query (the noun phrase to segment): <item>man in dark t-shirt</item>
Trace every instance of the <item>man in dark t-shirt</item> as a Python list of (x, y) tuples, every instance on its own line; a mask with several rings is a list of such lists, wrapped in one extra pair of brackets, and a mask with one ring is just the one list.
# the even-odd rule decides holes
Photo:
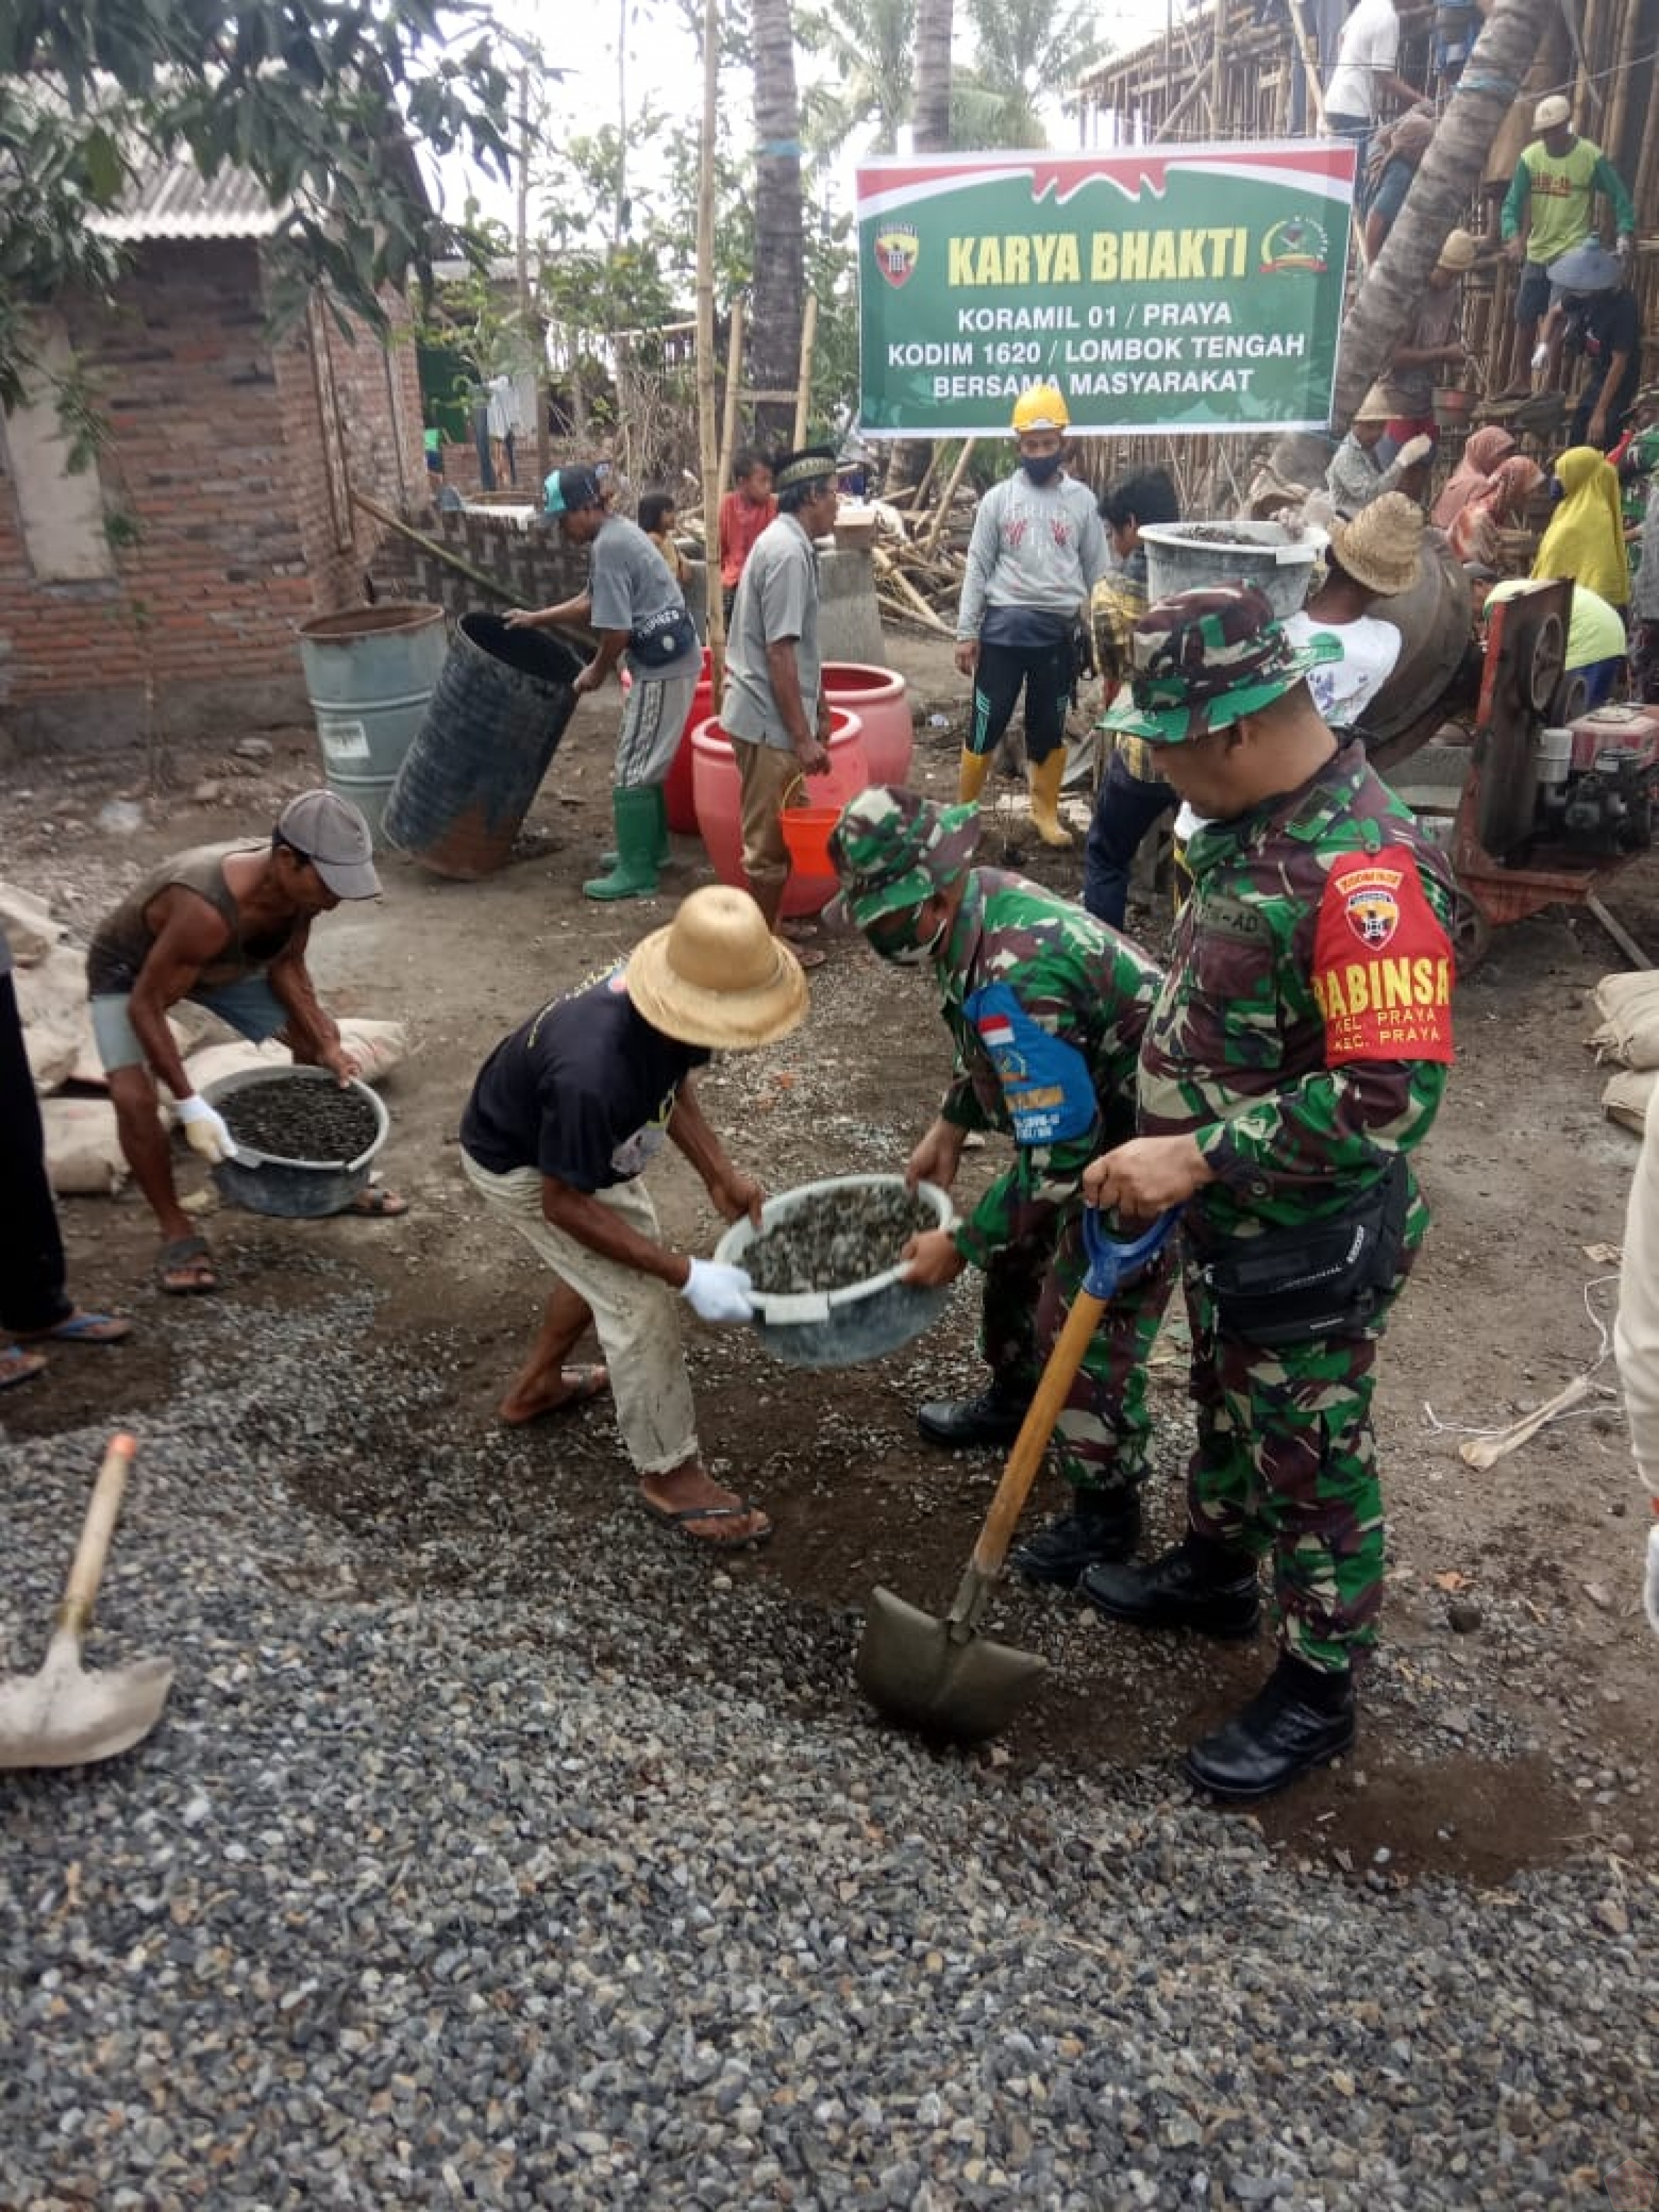
[[(497, 1045), (481, 1069), (461, 1122), (462, 1167), (476, 1189), (540, 1255), (557, 1278), (536, 1338), (501, 1407), (502, 1420), (515, 1427), (582, 1404), (608, 1386), (647, 1511), (694, 1540), (723, 1548), (760, 1544), (771, 1534), (765, 1513), (714, 1480), (701, 1457), (674, 1291), (710, 1322), (750, 1318), (749, 1278), (742, 1269), (678, 1253), (665, 1244), (641, 1174), (667, 1139), (696, 1166), (723, 1219), (759, 1218), (761, 1188), (733, 1165), (702, 1112), (692, 1079), (716, 1048), (749, 1048), (783, 1036), (805, 1018), (808, 994), (799, 961), (772, 933), (748, 893), (717, 884), (691, 893), (671, 925), (647, 936), (612, 975), (538, 1010)], [(604, 1367), (570, 1367), (566, 1359), (591, 1322), (605, 1358)]]

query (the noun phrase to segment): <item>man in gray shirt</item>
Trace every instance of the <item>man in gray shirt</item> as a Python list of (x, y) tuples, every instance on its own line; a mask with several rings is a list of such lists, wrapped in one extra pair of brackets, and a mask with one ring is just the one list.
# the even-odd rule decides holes
[(582, 594), (545, 609), (513, 611), (506, 618), (509, 629), (585, 622), (599, 633), (599, 649), (572, 687), (579, 693), (596, 691), (623, 658), (633, 680), (625, 701), (615, 762), (612, 799), (617, 849), (609, 873), (583, 884), (585, 896), (598, 900), (631, 898), (655, 893), (659, 867), (668, 856), (665, 787), (691, 706), (702, 665), (702, 651), (681, 591), (659, 550), (634, 523), (610, 514), (596, 470), (573, 465), (551, 472), (545, 483), (546, 511), (557, 517), (566, 543), (592, 547), (588, 588)]
[(773, 477), (780, 512), (757, 540), (739, 580), (733, 610), (720, 721), (732, 738), (741, 783), (744, 866), (753, 894), (775, 934), (791, 865), (779, 820), (792, 789), (803, 777), (829, 773), (830, 712), (822, 685), (817, 630), (818, 574), (814, 540), (832, 529), (838, 507), (834, 448), (818, 447), (779, 457)]

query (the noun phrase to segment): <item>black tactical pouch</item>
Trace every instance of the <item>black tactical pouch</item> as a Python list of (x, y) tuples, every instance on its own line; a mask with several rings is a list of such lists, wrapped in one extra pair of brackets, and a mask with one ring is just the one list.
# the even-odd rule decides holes
[(1400, 1273), (1411, 1185), (1405, 1157), (1396, 1154), (1389, 1172), (1340, 1219), (1297, 1228), (1277, 1229), (1218, 1248), (1203, 1268), (1204, 1280), (1216, 1306), (1219, 1331), (1227, 1336), (1267, 1348), (1356, 1334), (1368, 1325)]

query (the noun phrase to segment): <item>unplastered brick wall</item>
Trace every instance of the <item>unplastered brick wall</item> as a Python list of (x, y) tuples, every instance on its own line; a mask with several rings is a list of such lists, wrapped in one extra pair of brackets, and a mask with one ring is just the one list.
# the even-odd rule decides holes
[(395, 510), (425, 491), (413, 347), (362, 336), (349, 348), (336, 331), (319, 350), (320, 316), (279, 341), (270, 335), (259, 250), (249, 241), (153, 243), (138, 248), (113, 299), (70, 307), (69, 333), (94, 378), (111, 437), (97, 465), (118, 551), (116, 575), (105, 580), (55, 584), (36, 574), (9, 483), (0, 483), (0, 663), (5, 672), (2, 732), (20, 750), (139, 743), (151, 713), (167, 735), (234, 738), (247, 729), (307, 715), (295, 630), (307, 618), (360, 602), (381, 527), (350, 506), (349, 481)]

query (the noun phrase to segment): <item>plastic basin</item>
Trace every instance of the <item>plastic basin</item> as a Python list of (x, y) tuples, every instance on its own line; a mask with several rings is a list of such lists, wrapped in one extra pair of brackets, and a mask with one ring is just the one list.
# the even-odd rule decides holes
[[(786, 1364), (812, 1369), (840, 1368), (880, 1357), (909, 1344), (943, 1316), (955, 1285), (919, 1287), (905, 1283), (896, 1265), (861, 1282), (828, 1291), (754, 1294), (757, 1328), (763, 1348)], [(728, 1229), (715, 1249), (715, 1259), (741, 1267), (755, 1238), (821, 1194), (839, 1190), (902, 1188), (903, 1177), (896, 1175), (854, 1175), (815, 1181), (771, 1198), (763, 1206), (760, 1231), (746, 1218)], [(933, 1210), (938, 1228), (950, 1227), (954, 1217), (949, 1196), (932, 1183), (921, 1182), (915, 1192)]]
[[(1227, 520), (1141, 526), (1139, 536), (1147, 550), (1149, 589), (1153, 600), (1188, 590), (1240, 580), (1262, 590), (1275, 614), (1282, 617), (1298, 611), (1306, 599), (1315, 569), (1329, 544), (1326, 532), (1310, 526), (1296, 538), (1279, 523)], [(1192, 532), (1200, 530), (1207, 535), (1196, 538)]]
[[(240, 1159), (219, 1161), (212, 1169), (213, 1179), (225, 1200), (257, 1213), (288, 1218), (320, 1218), (343, 1212), (369, 1183), (372, 1164), (390, 1134), (390, 1118), (383, 1101), (373, 1089), (353, 1078), (348, 1087), (371, 1103), (376, 1118), (376, 1132), (369, 1146), (356, 1158), (347, 1163), (288, 1159), (243, 1146)], [(231, 1073), (206, 1085), (200, 1095), (216, 1107), (237, 1092), (277, 1079), (337, 1085), (337, 1078), (327, 1069), (297, 1066), (271, 1066)]]

